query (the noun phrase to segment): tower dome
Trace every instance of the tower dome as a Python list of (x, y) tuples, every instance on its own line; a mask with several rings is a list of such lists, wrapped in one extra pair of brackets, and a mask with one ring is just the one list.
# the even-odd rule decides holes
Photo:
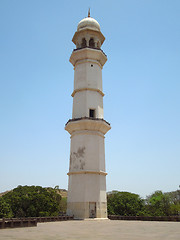
[(93, 18), (91, 17), (87, 17), (83, 19), (79, 22), (79, 23), (77, 27), (77, 31), (81, 31), (80, 30), (88, 28), (88, 29), (92, 29), (98, 31), (100, 31), (100, 26), (98, 22)]

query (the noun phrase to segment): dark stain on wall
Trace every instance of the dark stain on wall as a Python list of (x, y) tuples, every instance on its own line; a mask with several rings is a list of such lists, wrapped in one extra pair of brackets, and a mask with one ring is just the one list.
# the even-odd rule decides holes
[(85, 165), (85, 159), (84, 161), (85, 151), (85, 147), (83, 146), (84, 147), (79, 147), (77, 151), (78, 152), (71, 152), (70, 157), (70, 170), (83, 170)]

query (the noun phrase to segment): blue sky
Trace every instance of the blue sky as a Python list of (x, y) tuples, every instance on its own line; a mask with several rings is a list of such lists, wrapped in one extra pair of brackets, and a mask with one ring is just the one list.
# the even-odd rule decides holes
[(0, 0), (0, 7), (0, 134), (0, 193), (20, 185), (28, 185), (57, 186), (67, 189), (68, 179), (67, 175), (69, 163), (70, 137), (64, 129), (65, 124), (71, 116), (72, 107), (73, 75), (73, 67), (68, 61), (74, 46), (71, 40), (80, 20), (87, 16), (88, 7), (91, 7), (91, 16), (97, 20), (106, 39), (102, 47), (103, 51), (107, 54), (108, 60), (103, 69), (104, 111), (104, 118), (111, 123), (112, 128), (105, 138), (107, 178), (107, 191), (116, 190), (133, 192), (145, 197), (156, 190), (169, 191), (177, 190), (180, 183), (180, 26), (180, 0), (116, 0), (112, 1), (100, 0), (83, 1), (55, 0)]

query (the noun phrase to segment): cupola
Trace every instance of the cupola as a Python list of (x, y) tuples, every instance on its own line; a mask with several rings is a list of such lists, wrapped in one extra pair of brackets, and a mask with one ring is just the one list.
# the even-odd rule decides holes
[(75, 45), (76, 45), (76, 49), (79, 49), (87, 47), (92, 48), (100, 49), (105, 39), (104, 35), (101, 33), (99, 24), (94, 18), (90, 17), (90, 10), (88, 13), (88, 17), (87, 17), (83, 19), (78, 23), (77, 30), (74, 35), (72, 40)]

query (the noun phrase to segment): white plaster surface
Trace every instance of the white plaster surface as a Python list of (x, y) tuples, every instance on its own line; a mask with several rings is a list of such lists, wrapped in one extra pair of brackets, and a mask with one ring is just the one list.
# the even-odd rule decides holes
[(104, 171), (105, 173), (105, 165), (104, 142), (104, 138), (98, 135), (88, 134), (89, 133), (85, 134), (81, 134), (75, 135), (71, 138), (70, 169), (69, 170), (74, 172), (75, 171), (87, 170), (90, 171)]
[(105, 177), (101, 175), (95, 174), (93, 176), (90, 174), (75, 174), (69, 176), (69, 185), (72, 187), (69, 187), (68, 198), (68, 202), (106, 202), (106, 181)]
[[(89, 115), (89, 109), (95, 109), (95, 117), (98, 118), (103, 118), (103, 97), (99, 92), (95, 91), (91, 91), (85, 90), (87, 91), (82, 91), (78, 92), (74, 95), (73, 102), (73, 111), (72, 118), (88, 117)], [(100, 67), (95, 63), (93, 62), (84, 62), (84, 63), (77, 65), (75, 69), (74, 76), (74, 90), (86, 88), (95, 89), (102, 91), (102, 71)]]
[(47, 223), (39, 223), (37, 227), (26, 228), (6, 229), (0, 230), (0, 239), (3, 240), (52, 240), (79, 240), (83, 239), (90, 240), (148, 240), (180, 240), (180, 222), (153, 222), (131, 221), (127, 221), (95, 220), (88, 220), (86, 221), (70, 221)]
[(82, 63), (77, 65), (74, 72), (74, 89), (84, 88), (86, 87), (100, 89), (102, 92), (102, 70), (97, 63), (89, 59), (89, 62), (84, 62)]
[[(69, 172), (68, 197), (67, 213), (81, 219), (90, 217), (90, 202), (96, 203), (96, 217), (107, 217), (106, 200), (106, 179), (105, 166), (104, 143), (104, 137), (97, 135), (96, 130), (93, 135), (90, 131), (85, 131), (86, 134), (80, 133), (76, 135), (77, 132), (74, 133), (73, 137), (71, 137), (71, 144), (70, 165)], [(105, 203), (105, 207), (100, 203)], [(104, 173), (103, 175), (100, 173)]]
[(103, 98), (99, 92), (94, 91), (90, 91), (86, 90), (87, 91), (81, 91), (76, 93), (73, 99), (73, 113), (72, 118), (89, 117), (89, 109), (94, 109), (95, 111), (95, 117), (98, 118), (103, 118)]

